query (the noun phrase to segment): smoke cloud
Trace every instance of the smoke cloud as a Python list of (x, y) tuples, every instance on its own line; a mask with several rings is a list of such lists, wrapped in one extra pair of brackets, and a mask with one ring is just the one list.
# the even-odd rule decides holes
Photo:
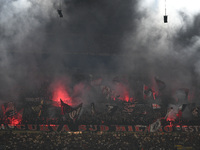
[[(0, 5), (0, 66), (1, 71), (0, 78), (0, 86), (1, 84), (0, 97), (1, 101), (20, 99), (21, 94), (25, 96), (30, 95), (30, 91), (34, 91), (39, 88), (44, 81), (52, 83), (57, 79), (64, 76), (77, 76), (69, 86), (80, 94), (81, 88), (85, 90), (85, 86), (90, 74), (96, 74), (100, 76), (113, 77), (117, 75), (127, 75), (130, 81), (128, 86), (134, 90), (141, 90), (143, 84), (151, 84), (153, 77), (157, 76), (166, 83), (167, 87), (165, 91), (166, 96), (179, 88), (195, 89), (195, 94), (199, 91), (200, 62), (199, 55), (200, 37), (199, 33), (200, 13), (199, 8), (188, 0), (180, 1), (166, 0), (166, 15), (168, 15), (168, 23), (163, 23), (163, 15), (165, 15), (165, 5), (164, 1), (150, 0), (108, 0), (66, 0), (62, 1), (50, 0), (9, 0), (5, 1), (1, 0)], [(63, 13), (64, 18), (60, 18), (56, 10), (61, 8)], [(196, 94), (196, 100), (198, 98), (198, 94)]]

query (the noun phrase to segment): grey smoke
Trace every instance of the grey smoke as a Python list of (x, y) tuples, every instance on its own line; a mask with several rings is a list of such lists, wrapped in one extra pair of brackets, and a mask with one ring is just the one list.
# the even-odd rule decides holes
[[(0, 67), (1, 71), (0, 78), (0, 83), (1, 87), (0, 96), (2, 100), (18, 99), (21, 92), (34, 90), (38, 88), (47, 77), (53, 80), (62, 76), (72, 75), (74, 71), (79, 72), (99, 74), (108, 74), (111, 76), (126, 74), (131, 75), (131, 82), (129, 86), (135, 89), (138, 89), (143, 83), (150, 84), (153, 77), (157, 76), (167, 84), (166, 94), (172, 94), (173, 91), (179, 88), (185, 87), (199, 90), (200, 63), (199, 58), (199, 12), (188, 16), (187, 12), (179, 11), (175, 12), (177, 19), (170, 16), (168, 25), (163, 23), (163, 18), (157, 5), (158, 1), (152, 1), (144, 5), (146, 1), (128, 0), (125, 1), (121, 0), (73, 0), (63, 1), (62, 6), (64, 18), (59, 18), (56, 10), (59, 6), (58, 2), (54, 0), (32, 1), (34, 0), (13, 0), (5, 1), (1, 0), (0, 4), (0, 38), (1, 42), (0, 47)], [(173, 26), (174, 19), (185, 20), (181, 23)]]

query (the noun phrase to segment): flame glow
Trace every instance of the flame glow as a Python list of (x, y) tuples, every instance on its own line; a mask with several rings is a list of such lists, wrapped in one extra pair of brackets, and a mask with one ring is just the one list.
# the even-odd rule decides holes
[(131, 98), (129, 92), (129, 88), (125, 85), (121, 83), (116, 83), (118, 84), (115, 84), (114, 90), (113, 94), (114, 92), (113, 96), (114, 94), (113, 100), (117, 100), (116, 99), (115, 97), (119, 95), (119, 98), (117, 99), (124, 101), (129, 102), (133, 100), (133, 98)]
[(54, 105), (55, 106), (59, 107), (60, 105), (60, 99), (64, 100), (62, 101), (64, 102), (68, 104), (68, 105), (72, 105), (72, 100), (67, 91), (64, 85), (60, 83), (57, 83), (56, 86), (55, 85), (52, 95), (53, 93), (53, 98), (51, 99), (55, 102)]
[(11, 121), (11, 124), (15, 126), (16, 126), (16, 125), (21, 123), (21, 120), (13, 118)]

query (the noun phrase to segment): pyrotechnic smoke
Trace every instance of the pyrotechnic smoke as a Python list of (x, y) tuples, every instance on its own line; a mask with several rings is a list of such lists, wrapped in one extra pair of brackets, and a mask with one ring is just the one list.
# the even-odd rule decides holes
[(16, 100), (21, 92), (21, 90), (29, 89), (34, 90), (34, 88), (39, 86), (42, 77), (43, 69), (40, 69), (41, 64), (42, 56), (36, 56), (36, 54), (41, 52), (44, 48), (46, 41), (46, 29), (47, 23), (53, 18), (57, 16), (53, 13), (54, 11), (53, 1), (43, 0), (45, 1), (19, 0), (11, 0), (5, 1), (1, 0), (0, 19), (0, 38), (1, 42), (0, 47), (0, 65), (1, 73), (0, 77), (1, 81), (0, 82), (1, 86), (4, 90), (0, 90), (1, 100)]
[[(85, 74), (97, 74), (103, 77), (106, 73), (113, 77), (119, 74), (128, 74), (131, 80), (128, 86), (136, 90), (145, 83), (149, 85), (154, 75), (166, 82), (166, 87), (165, 94), (171, 94), (173, 90), (180, 88), (196, 89), (196, 94), (199, 90), (200, 61), (199, 60), (199, 11), (197, 1), (192, 3), (188, 0), (180, 1), (167, 0), (166, 8), (167, 8), (168, 21), (167, 25), (163, 23), (163, 18), (165, 7), (164, 1), (150, 0), (125, 0), (72, 0), (62, 1), (63, 19), (59, 18), (57, 11), (60, 2), (53, 0), (41, 0), (37, 1), (29, 0), (8, 0), (6, 1), (0, 0), (0, 53), (0, 70), (1, 68), (0, 81), (1, 88), (0, 97), (3, 101), (8, 100), (18, 99), (20, 94), (29, 91), (35, 91), (47, 77), (52, 82), (61, 76), (70, 76), (78, 72), (82, 72)], [(84, 83), (82, 81), (70, 85), (79, 85), (85, 91)], [(82, 91), (78, 88), (79, 93)]]
[(167, 86), (166, 90), (167, 94), (172, 94), (174, 90), (176, 90), (179, 88), (186, 87), (190, 89), (194, 88), (199, 91), (198, 79), (199, 75), (199, 68), (197, 64), (199, 63), (199, 18), (199, 9), (190, 1), (181, 1), (175, 2), (171, 0), (167, 0), (166, 7), (167, 13), (169, 20), (167, 24), (164, 24), (163, 19), (164, 14), (165, 16), (165, 6), (164, 1), (147, 0), (139, 1), (138, 10), (142, 15), (137, 21), (137, 28), (126, 37), (124, 41), (124, 47), (128, 52), (129, 58), (128, 56), (125, 62), (124, 60), (126, 68), (131, 70), (130, 65), (134, 73), (143, 74), (147, 79), (156, 76), (162, 78), (165, 82)]

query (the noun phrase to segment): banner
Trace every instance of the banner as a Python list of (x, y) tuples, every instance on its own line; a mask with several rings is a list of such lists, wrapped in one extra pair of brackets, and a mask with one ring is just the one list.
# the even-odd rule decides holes
[(102, 131), (107, 132), (111, 131), (118, 132), (192, 132), (199, 132), (200, 130), (200, 126), (188, 126), (184, 125), (180, 126), (169, 126), (171, 125), (164, 126), (156, 125), (156, 131), (151, 128), (150, 126), (140, 125), (78, 125), (72, 124), (66, 125), (68, 124), (60, 125), (54, 125), (52, 124), (48, 125), (40, 124), (42, 125), (30, 124), (25, 124), (27, 125), (19, 124), (14, 126), (14, 125), (9, 124), (5, 125), (6, 124), (1, 124), (0, 126), (0, 130), (9, 130), (34, 131), (52, 131), (59, 132), (82, 131), (82, 132), (86, 131), (95, 132)]
[(3, 116), (6, 117), (11, 117), (15, 115), (16, 114), (16, 110), (15, 106), (13, 102), (6, 102), (8, 103), (4, 103), (2, 106)]
[(159, 130), (161, 126), (161, 122), (158, 118), (158, 120), (150, 125), (150, 132), (155, 132)]
[(61, 105), (61, 114), (63, 115), (67, 113), (69, 113), (74, 109), (72, 107), (62, 101), (62, 99), (60, 99)]
[(72, 108), (74, 109), (70, 112), (69, 113), (70, 118), (75, 121), (79, 116), (82, 106), (82, 103), (80, 104), (75, 108)]

